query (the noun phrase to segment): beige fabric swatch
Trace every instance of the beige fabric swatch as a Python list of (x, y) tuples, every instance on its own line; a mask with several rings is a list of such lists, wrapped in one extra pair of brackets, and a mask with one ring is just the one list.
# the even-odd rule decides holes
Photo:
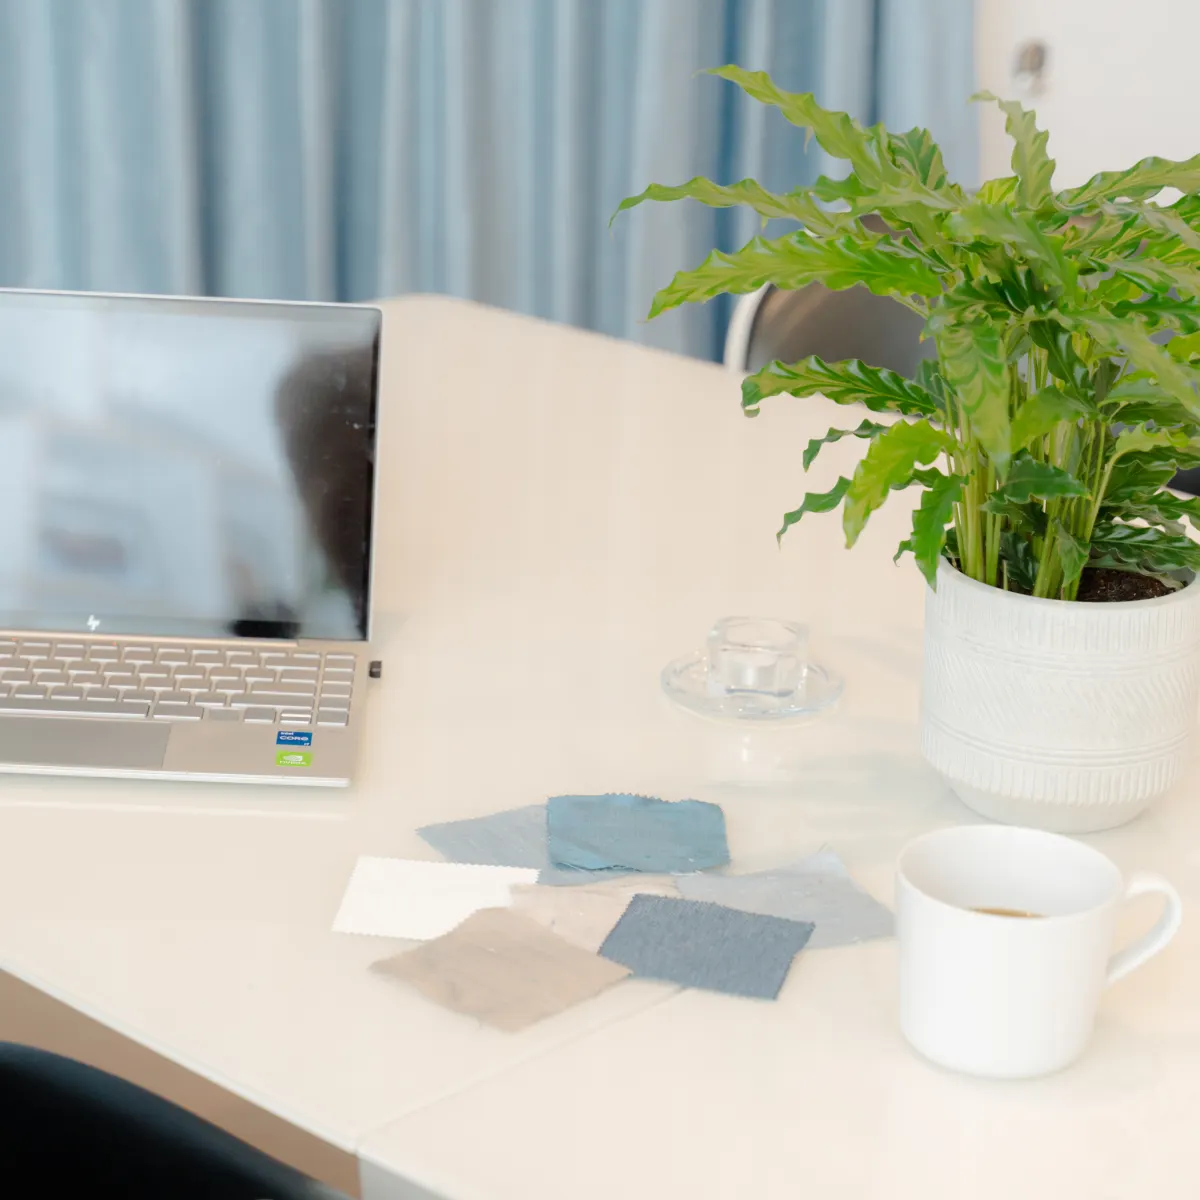
[(628, 969), (580, 949), (528, 918), (509, 909), (484, 909), (473, 914), (451, 932), (404, 953), (377, 962), (372, 969), (407, 982), (430, 999), (454, 1011), (475, 1017), (501, 1030), (513, 1033), (589, 998), (629, 975)]
[(644, 894), (677, 897), (678, 889), (671, 876), (648, 876), (641, 879), (624, 877), (590, 885), (567, 887), (515, 884), (511, 890), (513, 911), (522, 913), (564, 939), (590, 952), (597, 952), (626, 909), (633, 895)]

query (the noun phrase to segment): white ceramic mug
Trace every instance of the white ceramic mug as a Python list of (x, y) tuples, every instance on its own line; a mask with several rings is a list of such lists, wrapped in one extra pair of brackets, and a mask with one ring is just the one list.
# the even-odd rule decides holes
[[(900, 1022), (905, 1038), (926, 1058), (952, 1069), (989, 1077), (1015, 1078), (1039, 1076), (1066, 1066), (1081, 1054), (1089, 1040), (1102, 989), (1163, 949), (1179, 928), (1182, 904), (1176, 891), (1163, 877), (1139, 871), (1125, 884), (1116, 866), (1103, 854), (1067, 837), (1019, 827), (969, 826), (937, 831), (910, 842), (899, 858), (896, 883), (896, 926), (900, 959)], [(1164, 896), (1165, 910), (1149, 934), (1112, 956), (1116, 917), (1124, 900), (1150, 891)], [(979, 912), (984, 908), (1036, 914), (1028, 918)]]

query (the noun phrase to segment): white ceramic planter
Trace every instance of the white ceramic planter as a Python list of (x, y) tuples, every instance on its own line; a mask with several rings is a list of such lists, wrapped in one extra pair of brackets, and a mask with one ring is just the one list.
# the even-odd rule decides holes
[(1063, 832), (1095, 831), (1125, 823), (1171, 789), (1190, 761), (1200, 695), (1200, 581), (1162, 598), (1124, 603), (1072, 603), (1032, 598), (981, 585), (944, 563), (939, 567), (937, 591), (927, 590), (921, 744), (926, 757), (970, 808), (994, 820)]

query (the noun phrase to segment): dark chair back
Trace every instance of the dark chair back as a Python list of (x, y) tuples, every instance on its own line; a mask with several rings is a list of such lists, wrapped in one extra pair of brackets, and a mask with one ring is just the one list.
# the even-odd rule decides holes
[(143, 1089), (88, 1065), (28, 1046), (0, 1042), (0, 1195), (63, 1197), (119, 1197), (124, 1200), (308, 1200), (339, 1195), (186, 1110)]

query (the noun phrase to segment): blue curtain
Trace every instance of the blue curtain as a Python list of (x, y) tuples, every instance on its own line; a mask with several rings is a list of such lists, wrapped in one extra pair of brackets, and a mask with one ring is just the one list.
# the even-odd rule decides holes
[(825, 103), (898, 128), (924, 123), (944, 142), (948, 162), (966, 184), (975, 182), (975, 123), (965, 100), (972, 90), (971, 5), (960, 0), (0, 0), (0, 285), (318, 299), (360, 299), (414, 291), (448, 292), (698, 355), (718, 356), (728, 306), (717, 303), (643, 323), (651, 296), (676, 270), (697, 264), (714, 244), (732, 248), (756, 231), (751, 215), (684, 205), (648, 205), (606, 225), (619, 199), (653, 181), (678, 182), (700, 173), (726, 181), (751, 174), (780, 189), (806, 182), (827, 166), (781, 118), (746, 101), (733, 86), (696, 72), (728, 61), (768, 70), (785, 88), (815, 91)]

